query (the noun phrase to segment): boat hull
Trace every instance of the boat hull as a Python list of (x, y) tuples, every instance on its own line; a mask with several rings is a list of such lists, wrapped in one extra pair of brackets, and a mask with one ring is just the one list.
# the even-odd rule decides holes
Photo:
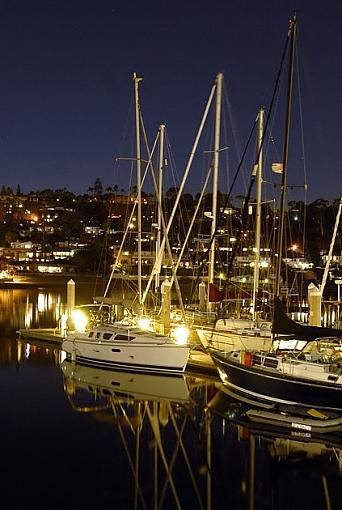
[(252, 334), (241, 334), (233, 332), (216, 330), (203, 328), (198, 328), (196, 331), (201, 343), (205, 349), (212, 348), (229, 352), (229, 351), (246, 349), (255, 350), (269, 350), (271, 346), (272, 340), (270, 336), (263, 336)]
[(286, 374), (268, 370), (258, 366), (248, 366), (234, 360), (226, 353), (215, 350), (210, 350), (210, 353), (218, 369), (222, 382), (239, 393), (273, 404), (278, 403), (309, 407), (325, 410), (342, 411), (342, 387), (333, 383), (329, 383), (290, 376)]
[(140, 370), (150, 372), (181, 373), (185, 371), (190, 349), (186, 346), (169, 343), (147, 343), (140, 343), (133, 345), (126, 342), (96, 342), (84, 339), (77, 339), (75, 340), (66, 338), (62, 344), (62, 350), (66, 352), (67, 357), (79, 362), (96, 366), (120, 368), (126, 370)]

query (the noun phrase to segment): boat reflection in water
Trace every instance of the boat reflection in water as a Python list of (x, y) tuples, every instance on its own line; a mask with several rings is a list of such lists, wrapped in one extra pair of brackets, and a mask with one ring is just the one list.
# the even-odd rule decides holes
[[(279, 415), (272, 421), (270, 406), (265, 406), (264, 410), (255, 409), (252, 402), (238, 397), (222, 386), (208, 404), (208, 412), (221, 418), (223, 429), (235, 430), (236, 438), (246, 455), (245, 461), (248, 466), (248, 477), (246, 481), (246, 493), (248, 497), (250, 509), (258, 508), (262, 501), (265, 508), (272, 504), (272, 508), (339, 508), (342, 501), (342, 496), (340, 488), (342, 475), (342, 424), (325, 428), (318, 425), (312, 427), (300, 421), (299, 416), (292, 416), (292, 424), (284, 419), (290, 415), (283, 411), (284, 423), (280, 422)], [(262, 413), (265, 418), (260, 420)]]
[(66, 359), (62, 363), (61, 368), (65, 378), (65, 383), (68, 388), (80, 389), (84, 389), (96, 396), (112, 397), (119, 399), (124, 397), (129, 400), (157, 401), (164, 400), (168, 400), (185, 403), (190, 401), (190, 396), (188, 386), (184, 376), (166, 376), (123, 371), (119, 370), (116, 371), (78, 364)]
[[(227, 508), (235, 508), (252, 510), (260, 508), (338, 508), (342, 498), (341, 484), (342, 470), (342, 431), (338, 429), (323, 434), (301, 428), (294, 430), (268, 423), (254, 422), (247, 413), (253, 408), (252, 403), (233, 398), (220, 383), (187, 374), (181, 378), (111, 370), (77, 364), (65, 359), (61, 365), (64, 378), (64, 388), (71, 406), (79, 414), (86, 413), (99, 424), (100, 436), (106, 438), (105, 447), (114, 459), (115, 467), (109, 470), (113, 487), (112, 501), (120, 508), (184, 508), (213, 510)], [(121, 496), (114, 489), (118, 484), (118, 476), (124, 489)], [(84, 427), (78, 421), (77, 430)], [(94, 430), (88, 422), (87, 429)]]
[[(64, 388), (73, 409), (78, 412), (91, 413), (93, 418), (102, 423), (114, 425), (113, 443), (121, 445), (117, 453), (120, 464), (120, 477), (124, 477), (126, 490), (125, 499), (118, 506), (125, 504), (127, 508), (184, 508), (184, 496), (193, 508), (203, 508), (200, 469), (193, 466), (188, 449), (189, 432), (194, 430), (192, 409), (194, 402), (190, 394), (198, 384), (194, 378), (178, 377), (163, 375), (118, 371), (83, 365), (65, 359), (60, 366), (64, 375)], [(134, 490), (128, 488), (129, 480), (133, 480)], [(127, 462), (122, 461), (122, 457), (127, 458)]]

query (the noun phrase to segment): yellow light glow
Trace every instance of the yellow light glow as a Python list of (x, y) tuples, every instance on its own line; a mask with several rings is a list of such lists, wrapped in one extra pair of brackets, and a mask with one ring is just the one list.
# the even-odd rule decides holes
[(46, 294), (40, 293), (38, 295), (37, 304), (38, 312), (42, 313), (43, 312), (47, 310)]
[(173, 337), (175, 340), (177, 344), (182, 345), (186, 344), (188, 340), (189, 334), (189, 329), (183, 325), (181, 325), (179, 326), (173, 330)]
[(67, 328), (67, 316), (66, 314), (62, 314), (60, 318), (60, 331), (61, 335), (65, 336)]
[(76, 309), (72, 311), (72, 317), (75, 329), (78, 332), (83, 332), (85, 331), (88, 320), (87, 316), (80, 310)]
[(138, 322), (138, 325), (140, 329), (145, 331), (147, 330), (151, 330), (151, 322), (149, 318), (145, 317), (141, 317)]

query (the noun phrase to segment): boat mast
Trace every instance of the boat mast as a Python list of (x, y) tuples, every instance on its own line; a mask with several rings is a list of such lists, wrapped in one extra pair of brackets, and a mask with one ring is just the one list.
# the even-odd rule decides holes
[[(158, 178), (158, 185), (157, 194), (158, 192), (157, 201), (158, 205), (157, 220), (157, 229), (156, 252), (156, 258), (157, 260), (160, 251), (161, 243), (162, 214), (161, 207), (162, 202), (163, 182), (164, 155), (164, 147), (165, 129), (165, 125), (160, 125), (159, 132), (159, 155)], [(155, 278), (155, 286), (157, 290), (160, 285), (160, 272), (158, 271)]]
[(163, 238), (161, 242), (160, 251), (158, 257), (157, 257), (149, 279), (144, 290), (143, 301), (144, 302), (156, 272), (160, 270), (162, 250), (164, 250), (166, 242), (167, 237), (173, 221), (188, 176), (199, 142), (202, 133), (208, 114), (211, 104), (213, 98), (216, 90), (216, 81), (211, 90), (210, 95), (206, 105), (205, 109), (197, 134), (190, 154), (174, 204), (167, 224), (165, 229)]
[[(213, 172), (213, 182), (212, 205), (212, 213), (211, 236), (212, 241), (209, 254), (208, 283), (208, 289), (209, 289), (209, 285), (214, 283), (215, 263), (215, 237), (216, 231), (217, 209), (218, 176), (219, 164), (220, 138), (221, 116), (222, 92), (223, 73), (219, 73), (216, 78), (216, 95), (215, 118), (214, 147)], [(208, 299), (209, 297), (209, 290), (208, 291)], [(210, 306), (208, 302), (208, 307)]]
[(285, 137), (283, 151), (283, 162), (281, 186), (281, 194), (279, 220), (278, 231), (278, 237), (276, 257), (275, 291), (275, 295), (279, 297), (280, 293), (281, 268), (283, 245), (286, 201), (287, 181), (288, 154), (289, 150), (289, 139), (291, 120), (291, 108), (292, 102), (293, 82), (294, 68), (295, 52), (296, 30), (296, 19), (294, 16), (290, 21), (289, 31), (290, 43), (291, 43), (290, 50), (289, 70), (287, 96), (287, 104), (285, 128)]
[(140, 115), (139, 92), (139, 82), (143, 79), (139, 77), (134, 72), (133, 76), (135, 97), (135, 116), (136, 138), (136, 153), (137, 175), (137, 211), (138, 219), (137, 223), (138, 243), (138, 293), (139, 315), (142, 310), (142, 272), (141, 274), (142, 264), (141, 241), (142, 235), (142, 224), (141, 219), (142, 215), (141, 210), (141, 153), (140, 130)]
[(328, 255), (324, 271), (320, 288), (321, 297), (323, 297), (323, 294), (325, 287), (332, 258), (332, 254), (335, 242), (339, 224), (341, 215), (342, 207), (342, 197), (341, 195), (340, 199), (338, 211), (335, 219), (335, 223), (332, 238), (330, 244)]
[(264, 109), (260, 108), (258, 116), (258, 138), (257, 142), (258, 160), (256, 167), (256, 180), (257, 184), (256, 193), (256, 204), (255, 247), (254, 270), (253, 295), (252, 308), (253, 306), (253, 322), (256, 323), (258, 319), (257, 312), (257, 306), (259, 283), (260, 248), (261, 224), (262, 177), (263, 157), (262, 151), (263, 133)]

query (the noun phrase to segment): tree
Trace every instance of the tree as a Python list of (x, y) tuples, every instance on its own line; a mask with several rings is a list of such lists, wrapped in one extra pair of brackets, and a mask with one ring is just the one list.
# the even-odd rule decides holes
[(73, 260), (75, 267), (79, 273), (86, 272), (96, 274), (99, 266), (99, 262), (101, 258), (102, 246), (98, 241), (93, 241), (88, 247), (83, 250), (76, 253)]
[(103, 187), (100, 178), (98, 178), (95, 180), (94, 187), (94, 194), (97, 195), (102, 195), (103, 191)]

